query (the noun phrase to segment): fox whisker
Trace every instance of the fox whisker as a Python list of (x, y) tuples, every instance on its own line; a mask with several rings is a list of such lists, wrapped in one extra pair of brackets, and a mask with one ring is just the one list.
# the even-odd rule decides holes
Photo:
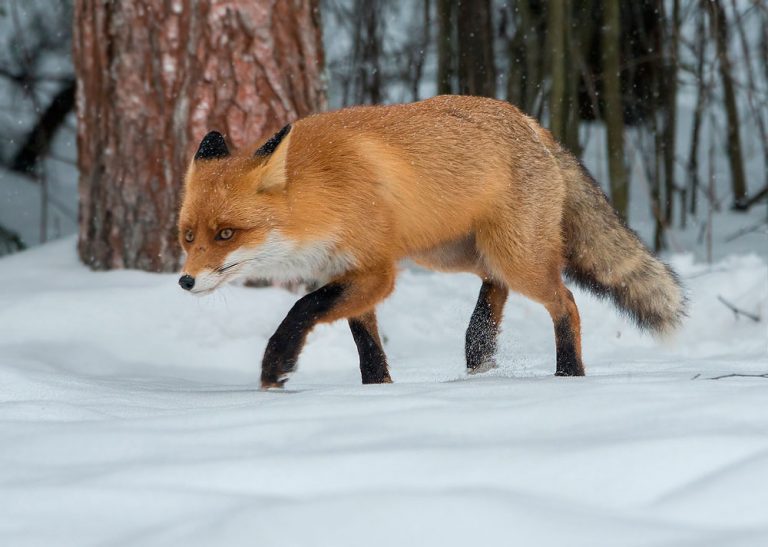
[(223, 273), (230, 269), (242, 264), (243, 261), (240, 261), (222, 266), (217, 269), (217, 273)]
[(255, 257), (251, 258), (247, 258), (228, 264), (223, 265), (216, 270), (217, 273), (223, 273), (235, 267), (251, 262), (259, 260), (259, 257)]

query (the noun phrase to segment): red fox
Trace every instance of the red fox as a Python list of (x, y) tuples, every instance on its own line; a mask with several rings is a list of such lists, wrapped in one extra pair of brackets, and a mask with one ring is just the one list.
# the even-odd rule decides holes
[(411, 104), (357, 107), (309, 116), (283, 128), (252, 153), (231, 153), (221, 133), (207, 133), (188, 169), (179, 223), (180, 241), (187, 255), (180, 282), (181, 288), (201, 295), (233, 279), (247, 277), (311, 282), (321, 287), (298, 300), (269, 341), (262, 361), (261, 388), (281, 387), (294, 369), (307, 334), (318, 323), (347, 319), (358, 349), (363, 383), (392, 382), (377, 328), (375, 308), (394, 288), (398, 261), (407, 258), (434, 270), (475, 272), (483, 282), (466, 334), (466, 366), (471, 373), (492, 365), (503, 307), (510, 289), (544, 305), (553, 319), (556, 345), (556, 376), (583, 376), (578, 308), (562, 277), (611, 300), (642, 328), (661, 333), (674, 329), (684, 315), (685, 296), (674, 272), (656, 258), (621, 220), (585, 168), (540, 125), (507, 102), (479, 97), (440, 96)]

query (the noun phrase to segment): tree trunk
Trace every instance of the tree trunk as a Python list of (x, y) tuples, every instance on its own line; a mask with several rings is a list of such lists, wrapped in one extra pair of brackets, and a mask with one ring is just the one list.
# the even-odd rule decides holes
[(735, 96), (734, 84), (730, 59), (728, 52), (728, 33), (726, 16), (722, 5), (719, 0), (709, 0), (708, 4), (713, 28), (715, 34), (719, 68), (723, 87), (727, 122), (727, 151), (731, 173), (731, 180), (734, 197), (734, 205), (738, 208), (746, 198), (747, 189), (742, 158), (742, 152), (739, 129), (739, 119)]
[(379, 0), (368, 0), (365, 2), (358, 4), (355, 13), (355, 30), (353, 48), (353, 61), (357, 71), (354, 99), (355, 104), (378, 104), (382, 102), (383, 94), (383, 86), (381, 60), (383, 49), (383, 37), (382, 26), (384, 21), (381, 15), (383, 3)]
[[(579, 128), (581, 120), (579, 105), (579, 99), (580, 67), (583, 62), (580, 57), (585, 50), (581, 40), (580, 26), (588, 26), (588, 22), (580, 21), (576, 10), (579, 6), (569, 0), (566, 12), (565, 29), (565, 49), (567, 58), (565, 67), (566, 73), (566, 95), (564, 119), (565, 126), (564, 131), (564, 143), (571, 152), (579, 158), (582, 154), (579, 132)], [(582, 1), (581, 4), (588, 4)]]
[(431, 39), (431, 4), (430, 0), (423, 0), (421, 39), (411, 68), (412, 72), (411, 92), (413, 101), (418, 101), (420, 97), (420, 90), (427, 53)]
[(567, 84), (566, 79), (565, 36), (566, 31), (565, 16), (568, 6), (567, 0), (549, 2), (547, 9), (549, 63), (552, 82), (549, 99), (550, 129), (554, 137), (561, 142), (565, 142), (565, 108)]
[(438, 94), (450, 94), (454, 92), (454, 87), (453, 83), (455, 74), (455, 49), (454, 45), (455, 37), (454, 32), (455, 8), (453, 0), (437, 0), (438, 36), (438, 42), (437, 46), (438, 54), (437, 85)]
[(524, 101), (519, 105), (526, 113), (530, 114), (534, 112), (542, 78), (541, 61), (541, 54), (538, 47), (540, 20), (533, 16), (529, 0), (521, 0), (518, 5), (520, 13), (522, 29), (524, 36), (525, 60), (525, 74), (523, 94)]
[[(668, 227), (673, 225), (674, 201), (677, 186), (675, 182), (676, 150), (677, 102), (678, 88), (677, 84), (678, 72), (678, 66), (680, 18), (680, 0), (673, 0), (672, 16), (666, 26), (668, 49), (665, 56), (666, 60), (665, 67), (666, 79), (664, 95), (666, 105), (664, 111), (665, 118), (663, 140), (665, 194), (664, 221)], [(662, 14), (664, 12), (662, 3)]]
[[(736, 0), (732, 0), (731, 5), (737, 19), (735, 26), (741, 46), (743, 63), (747, 77), (748, 86), (747, 91), (747, 97), (752, 117), (757, 126), (758, 131), (763, 150), (764, 170), (765, 182), (768, 187), (768, 130), (765, 124), (763, 110), (760, 105), (755, 99), (755, 95), (759, 87), (753, 72), (753, 68), (752, 57), (747, 39), (742, 17), (738, 17), (738, 11), (739, 7)], [(753, 198), (748, 198), (743, 208), (746, 210), (750, 207), (749, 203), (754, 203)]]
[(607, 141), (611, 195), (612, 204), (623, 218), (627, 217), (629, 195), (628, 190), (628, 182), (624, 156), (624, 127), (620, 72), (620, 24), (619, 1), (606, 1), (604, 8), (603, 51), (603, 65), (605, 104), (605, 118), (607, 133)]
[(690, 199), (689, 212), (695, 216), (697, 211), (699, 184), (699, 163), (698, 158), (701, 127), (701, 121), (709, 92), (709, 83), (704, 81), (705, 38), (704, 13), (698, 13), (697, 18), (696, 44), (694, 49), (697, 60), (696, 64), (695, 81), (699, 82), (697, 93), (696, 104), (694, 109), (691, 136), (691, 143), (687, 166), (688, 178), (687, 189), (682, 199), (683, 203), (682, 219), (685, 226), (687, 196), (690, 192)]
[(276, 2), (245, 0), (183, 2), (156, 0), (137, 2), (105, 2), (98, 0), (76, 0), (74, 58), (78, 82), (78, 163), (80, 171), (80, 231), (78, 248), (81, 259), (93, 269), (136, 268), (151, 271), (171, 271), (177, 268), (180, 253), (175, 226), (184, 172), (200, 139), (209, 129), (221, 130), (235, 147), (250, 146), (288, 122), (324, 107), (324, 93), (321, 83), (322, 57), (317, 0)]
[(457, 40), (459, 48), (458, 63), (459, 90), (460, 94), (496, 97), (496, 77), (493, 50), (493, 32), (491, 8), (491, 0), (475, 0), (471, 2), (465, 0), (458, 2), (457, 25)]

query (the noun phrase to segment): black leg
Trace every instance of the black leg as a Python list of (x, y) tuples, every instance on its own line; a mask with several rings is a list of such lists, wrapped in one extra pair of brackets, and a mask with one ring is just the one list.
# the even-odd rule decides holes
[(585, 376), (585, 371), (577, 347), (577, 343), (572, 324), (569, 316), (565, 316), (555, 322), (556, 352), (556, 376)]
[(497, 337), (504, 304), (508, 294), (508, 289), (504, 286), (491, 280), (484, 280), (480, 292), (477, 303), (471, 318), (466, 334), (466, 342), (465, 349), (467, 369), (472, 373), (493, 366), (493, 360), (497, 345)]
[(339, 301), (345, 290), (345, 286), (337, 283), (331, 283), (306, 295), (297, 301), (269, 341), (263, 357), (261, 379), (262, 388), (275, 387), (281, 387), (287, 379), (288, 374), (295, 370), (297, 360), (307, 335), (322, 316), (331, 310), (335, 304)]
[(391, 377), (388, 372), (388, 366), (378, 332), (375, 312), (371, 311), (361, 316), (349, 319), (349, 326), (358, 349), (361, 375), (363, 384), (392, 383)]

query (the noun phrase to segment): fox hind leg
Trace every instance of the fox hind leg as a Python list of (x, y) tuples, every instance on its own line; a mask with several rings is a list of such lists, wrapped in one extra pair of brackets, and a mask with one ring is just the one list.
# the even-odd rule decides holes
[(583, 376), (585, 372), (581, 357), (580, 324), (579, 313), (572, 295), (563, 283), (561, 275), (562, 265), (562, 251), (559, 232), (539, 234), (537, 239), (544, 244), (533, 241), (520, 241), (503, 226), (496, 223), (490, 223), (477, 232), (477, 245), (488, 267), (509, 289), (545, 306), (551, 317), (554, 325), (556, 344), (556, 376)]
[(563, 295), (554, 303), (546, 305), (554, 323), (556, 346), (556, 376), (585, 376), (585, 371), (581, 356), (580, 321), (579, 313), (572, 294), (561, 282), (556, 294)]
[(475, 373), (487, 370), (495, 366), (494, 357), (497, 347), (497, 340), (503, 309), (509, 290), (502, 284), (490, 279), (484, 279), (476, 305), (466, 332), (465, 347), (466, 363), (468, 372)]

